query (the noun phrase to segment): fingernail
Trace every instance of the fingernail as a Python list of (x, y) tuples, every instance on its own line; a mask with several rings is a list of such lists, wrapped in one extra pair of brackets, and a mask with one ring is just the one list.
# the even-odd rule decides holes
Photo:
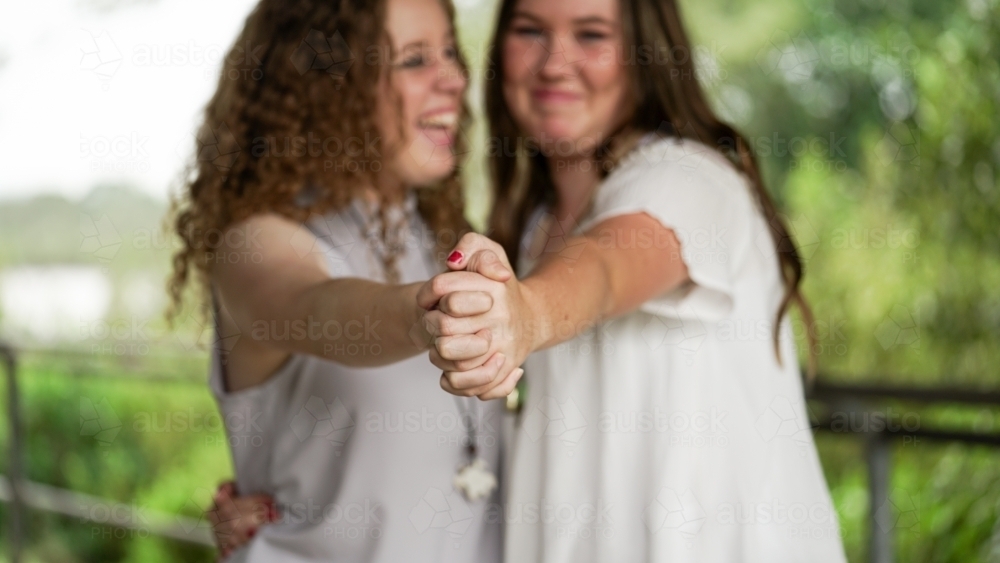
[(277, 508), (275, 506), (271, 505), (268, 510), (268, 519), (273, 522), (279, 519)]
[(448, 257), (447, 261), (450, 263), (456, 263), (460, 262), (463, 257), (463, 255), (460, 251), (454, 250)]
[(255, 528), (250, 528), (248, 532), (248, 538), (252, 538), (255, 536), (257, 529)]

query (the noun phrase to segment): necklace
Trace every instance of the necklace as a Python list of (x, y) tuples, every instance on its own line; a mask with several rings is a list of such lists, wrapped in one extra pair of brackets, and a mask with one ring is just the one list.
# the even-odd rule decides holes
[(409, 228), (409, 210), (404, 206), (393, 206), (388, 208), (375, 204), (367, 204), (358, 198), (351, 206), (351, 210), (363, 232), (366, 239), (366, 243), (371, 252), (370, 257), (374, 258), (379, 260), (385, 282), (391, 284), (399, 284), (401, 277), (396, 262), (405, 251), (406, 238)]
[(459, 407), (460, 417), (463, 424), (467, 424), (467, 442), (466, 449), (467, 461), (458, 470), (453, 480), (453, 485), (456, 489), (461, 490), (466, 499), (473, 502), (490, 495), (497, 486), (497, 479), (484, 460), (477, 455), (477, 428), (481, 421), (482, 408), (477, 409), (479, 414), (474, 421), (467, 402), (476, 400), (455, 396), (456, 401)]

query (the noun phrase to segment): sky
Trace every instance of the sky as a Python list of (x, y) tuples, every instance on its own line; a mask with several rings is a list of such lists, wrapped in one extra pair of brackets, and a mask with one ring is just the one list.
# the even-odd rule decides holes
[[(76, 200), (100, 183), (128, 183), (163, 201), (193, 148), (193, 135), (202, 109), (214, 91), (222, 60), (256, 1), (252, 0), (172, 0), (119, 2), (119, 8), (101, 10), (77, 0), (4, 0), (0, 5), (0, 200), (19, 199), (45, 193), (58, 193)], [(456, 1), (459, 8), (475, 5), (477, 0)]]
[(0, 12), (0, 51), (5, 62), (0, 70), (0, 198), (8, 199), (55, 192), (77, 199), (101, 182), (127, 182), (162, 200), (193, 142), (192, 134), (201, 111), (212, 93), (222, 58), (253, 5), (251, 0), (172, 0), (127, 5), (104, 13), (67, 0), (37, 0), (30, 2), (6, 2)]
[[(215, 90), (222, 61), (257, 0), (0, 0), (0, 202), (54, 193), (78, 200), (99, 184), (129, 184), (164, 202), (193, 147), (193, 135), (204, 107)], [(160, 281), (136, 277), (124, 281), (122, 291), (114, 292), (107, 274), (95, 266), (18, 267), (0, 273), (0, 336), (28, 335), (39, 342), (97, 337), (109, 327), (103, 320), (116, 293), (135, 318), (150, 318), (162, 294)], [(459, 9), (473, 9), (481, 0), (455, 0)], [(112, 9), (95, 9), (94, 4), (117, 6)]]

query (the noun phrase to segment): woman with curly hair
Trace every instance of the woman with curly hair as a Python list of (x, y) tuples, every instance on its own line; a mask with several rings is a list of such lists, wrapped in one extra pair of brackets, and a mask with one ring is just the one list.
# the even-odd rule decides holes
[[(235, 482), (221, 488), (212, 517), (222, 556), (241, 561), (497, 561), (501, 555), (499, 522), (487, 523), (482, 512), (496, 492), (499, 405), (454, 398), (439, 389), (437, 372), (424, 354), (430, 341), (419, 322), (418, 293), (429, 291), (424, 282), (444, 268), (443, 254), (467, 228), (457, 174), (458, 128), (466, 118), (464, 64), (455, 45), (452, 6), (445, 0), (262, 0), (252, 13), (228, 58), (198, 138), (198, 159), (176, 213), (176, 230), (183, 244), (175, 257), (170, 289), (176, 314), (186, 287), (192, 280), (211, 308), (217, 334), (211, 352), (210, 385), (223, 413), (235, 467)], [(452, 339), (442, 357), (459, 360), (481, 355), (488, 347), (488, 334)], [(461, 311), (442, 301), (440, 309), (457, 314), (483, 313), (492, 305), (485, 294), (474, 293)], [(510, 272), (486, 267), (480, 272), (503, 280)]]

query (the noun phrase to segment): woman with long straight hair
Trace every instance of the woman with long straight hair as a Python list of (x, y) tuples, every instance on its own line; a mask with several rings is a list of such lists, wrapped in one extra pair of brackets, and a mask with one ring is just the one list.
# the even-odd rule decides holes
[[(489, 63), (497, 78), (486, 86), (494, 199), (489, 238), (469, 233), (459, 242), (452, 271), (432, 279), (432, 292), (422, 295), (425, 322), (443, 347), (453, 338), (490, 331), (490, 351), (472, 360), (448, 361), (443, 349), (431, 349), (431, 360), (442, 369), (441, 386), (458, 395), (492, 399), (511, 395), (524, 367), (526, 394), (510, 459), (508, 494), (503, 510), (507, 562), (844, 562), (837, 520), (810, 431), (794, 341), (787, 312), (796, 303), (808, 324), (812, 316), (800, 291), (803, 265), (766, 189), (746, 139), (715, 116), (699, 84), (697, 65), (674, 0), (503, 0)], [(442, 298), (454, 307), (470, 290), (491, 294), (492, 306), (488, 313), (458, 316), (433, 307)], [(497, 262), (516, 265), (517, 277), (501, 283), (458, 271)], [(503, 356), (503, 367), (493, 375), (477, 367)]]
[[(500, 523), (483, 517), (488, 502), (495, 497), (499, 458), (498, 405), (450, 396), (438, 387), (438, 373), (424, 355), (429, 341), (419, 322), (418, 294), (432, 275), (444, 269), (444, 254), (466, 228), (458, 174), (459, 126), (466, 117), (464, 64), (455, 45), (452, 5), (447, 0), (261, 0), (249, 17), (228, 58), (198, 138), (198, 159), (178, 210), (175, 228), (183, 244), (175, 257), (171, 291), (176, 306), (192, 277), (211, 308), (216, 334), (211, 351), (210, 385), (222, 411), (235, 469), (235, 482), (222, 487), (210, 515), (222, 557), (232, 561), (489, 562), (500, 560)], [(456, 359), (483, 353), (487, 339), (472, 334), (445, 355)], [(444, 301), (440, 309), (458, 314), (488, 310), (489, 297), (478, 293), (458, 311)]]

